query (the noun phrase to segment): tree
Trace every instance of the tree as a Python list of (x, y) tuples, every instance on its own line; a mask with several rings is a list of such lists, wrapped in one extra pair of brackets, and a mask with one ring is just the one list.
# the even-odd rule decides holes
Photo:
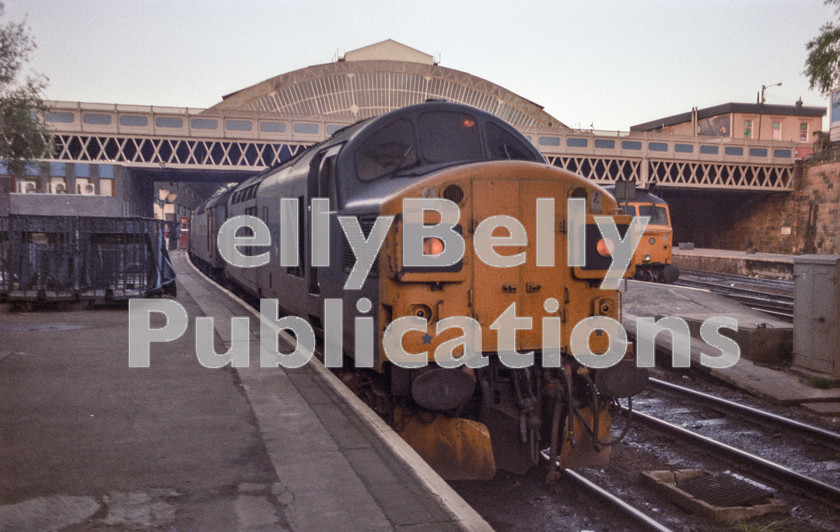
[[(43, 75), (32, 74), (21, 80), (23, 67), (28, 62), (31, 52), (36, 48), (25, 22), (0, 22), (0, 159), (5, 161), (13, 173), (20, 173), (25, 162), (45, 156), (48, 146), (49, 134), (42, 118), (47, 109), (41, 94), (46, 85), (46, 79)], [(0, 0), (0, 20), (4, 16), (5, 9), (2, 0)]]
[[(829, 93), (840, 85), (840, 21), (827, 23), (821, 27), (819, 35), (807, 43), (806, 48), (808, 52), (804, 74), (808, 77), (811, 90), (815, 88), (825, 95)], [(835, 4), (835, 13), (840, 14), (840, 0), (825, 0), (826, 5)]]

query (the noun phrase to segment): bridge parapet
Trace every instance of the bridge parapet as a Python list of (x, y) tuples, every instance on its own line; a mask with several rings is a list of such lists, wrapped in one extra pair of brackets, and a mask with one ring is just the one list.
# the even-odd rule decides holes
[(49, 101), (45, 103), (49, 109), (45, 117), (50, 129), (62, 133), (104, 134), (251, 140), (305, 142), (316, 142), (322, 140), (353, 121), (342, 117), (306, 116), (231, 110), (210, 112), (196, 108)]

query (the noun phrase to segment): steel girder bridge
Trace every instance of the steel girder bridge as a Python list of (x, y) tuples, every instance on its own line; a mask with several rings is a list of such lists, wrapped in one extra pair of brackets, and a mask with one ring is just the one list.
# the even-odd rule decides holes
[[(351, 122), (345, 117), (284, 115), (249, 111), (220, 111), (184, 108), (94, 104), (73, 102), (48, 102), (47, 124), (54, 134), (54, 150), (49, 161), (117, 164), (132, 168), (179, 170), (258, 171), (288, 159), (306, 147), (322, 140)], [(633, 180), (641, 187), (654, 183), (660, 188), (681, 189), (780, 192), (792, 191), (795, 160), (795, 143), (787, 142), (694, 136), (680, 136), (644, 133), (604, 132), (553, 127), (520, 127), (551, 164), (572, 171), (598, 183), (611, 183), (618, 179)]]

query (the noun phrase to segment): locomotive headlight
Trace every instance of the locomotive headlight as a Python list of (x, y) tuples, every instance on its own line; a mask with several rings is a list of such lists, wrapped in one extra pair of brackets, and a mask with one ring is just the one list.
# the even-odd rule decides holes
[(430, 307), (426, 305), (420, 304), (413, 304), (408, 307), (408, 316), (416, 316), (431, 322), (432, 312)]
[(607, 238), (603, 238), (598, 241), (596, 246), (596, 250), (599, 255), (603, 257), (609, 257), (612, 253), (614, 249), (614, 244), (612, 240)]
[(608, 316), (613, 314), (614, 302), (610, 300), (605, 300), (600, 301), (598, 308), (598, 310), (601, 315), (606, 315)]
[(655, 245), (656, 239), (653, 237), (651, 237), (649, 240), (649, 244), (653, 245), (654, 243)]
[(442, 254), (444, 249), (444, 245), (441, 239), (435, 237), (431, 237), (425, 239), (423, 243), (423, 254), (427, 256), (436, 256)]

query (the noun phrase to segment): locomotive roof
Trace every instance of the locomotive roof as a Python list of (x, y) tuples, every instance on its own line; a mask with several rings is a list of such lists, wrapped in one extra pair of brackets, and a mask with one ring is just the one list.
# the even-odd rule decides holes
[[(381, 180), (384, 176), (395, 177), (414, 177), (454, 164), (506, 158), (546, 162), (539, 151), (520, 133), (505, 121), (491, 114), (470, 106), (442, 101), (430, 101), (408, 106), (380, 116), (363, 120), (336, 131), (331, 137), (300, 152), (287, 161), (253, 176), (232, 190), (241, 190), (274, 174), (279, 170), (297, 165), (303, 158), (334, 145), (344, 144), (341, 157), (344, 161), (345, 171), (358, 170), (359, 165), (353, 165), (353, 158), (345, 154), (373, 156), (379, 160), (367, 162), (374, 166), (378, 164), (377, 171), (367, 176), (356, 174), (361, 182), (354, 186), (354, 195), (359, 199), (370, 194), (379, 198), (391, 189), (396, 189), (402, 186), (397, 179)], [(473, 129), (472, 133), (478, 139), (478, 129), (486, 128), (491, 123), (504, 133), (493, 152), (490, 145), (473, 144), (474, 152), (464, 157), (456, 149), (462, 138), (458, 131), (442, 128), (429, 130), (423, 136), (422, 127), (418, 126), (420, 142), (419, 150), (413, 132), (407, 144), (400, 144), (398, 139), (385, 134), (382, 139), (373, 139), (396, 122), (408, 120), (413, 124), (420, 124), (425, 116), (435, 113), (461, 113), (469, 115), (469, 120), (464, 120), (464, 128)], [(430, 160), (419, 155), (424, 149), (423, 142), (433, 142), (452, 152), (436, 160)], [(373, 181), (379, 181), (376, 190), (368, 190)], [(402, 166), (410, 152), (410, 164)], [(205, 208), (214, 204), (207, 202)]]

